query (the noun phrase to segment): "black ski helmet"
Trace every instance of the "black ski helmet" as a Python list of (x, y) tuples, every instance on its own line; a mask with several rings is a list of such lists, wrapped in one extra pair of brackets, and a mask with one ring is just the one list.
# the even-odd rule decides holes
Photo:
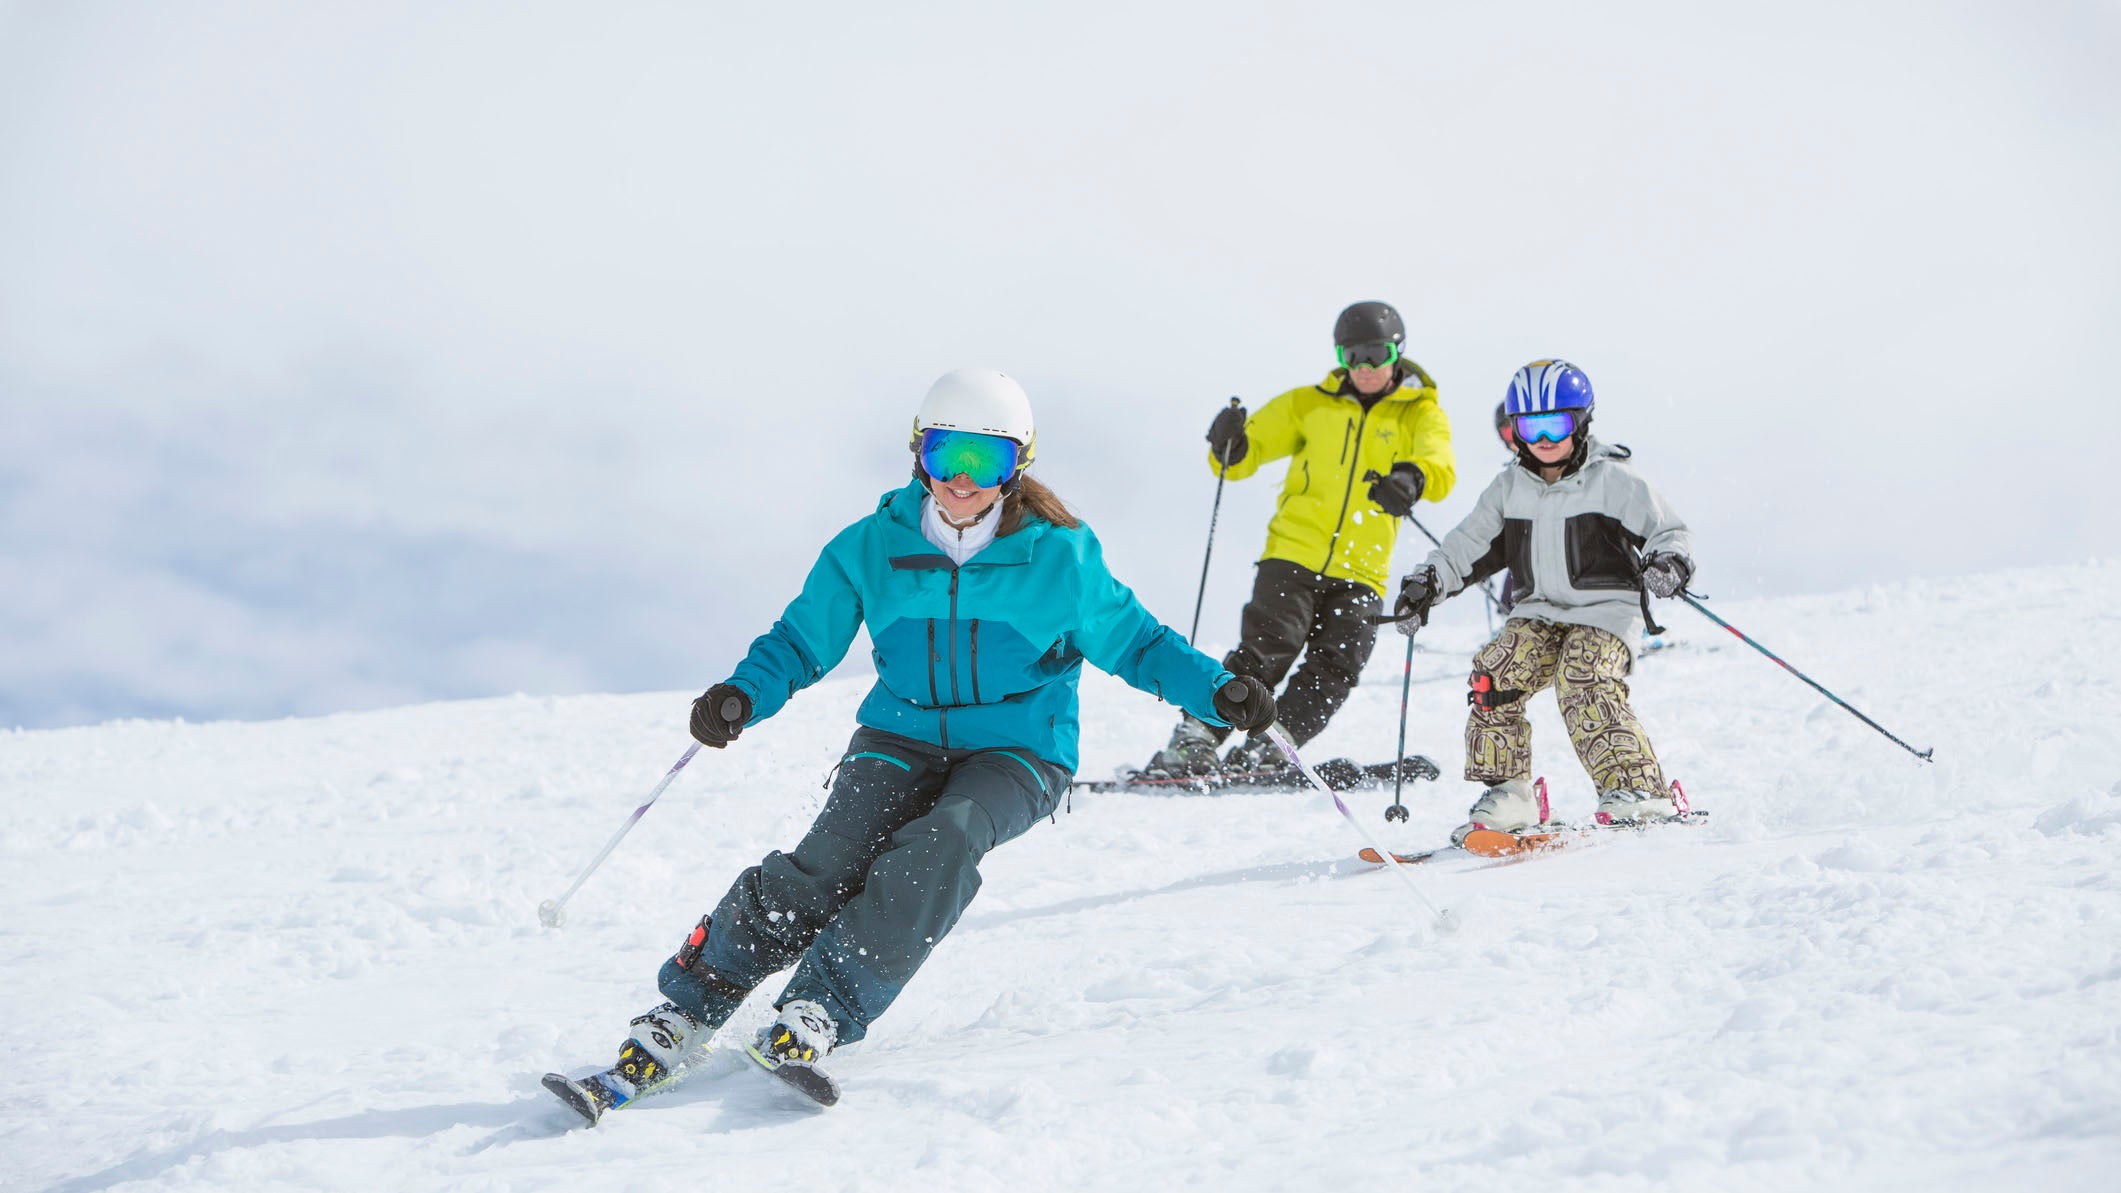
[(1402, 347), (1405, 342), (1405, 328), (1402, 318), (1391, 305), (1379, 301), (1362, 301), (1349, 306), (1338, 315), (1334, 330), (1335, 347), (1388, 342)]

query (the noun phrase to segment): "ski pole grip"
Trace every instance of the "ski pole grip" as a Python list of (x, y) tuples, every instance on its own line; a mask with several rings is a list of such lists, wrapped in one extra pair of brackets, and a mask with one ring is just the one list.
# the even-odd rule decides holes
[(720, 709), (721, 718), (727, 723), (736, 724), (742, 719), (744, 711), (744, 703), (741, 698), (734, 696), (728, 696), (722, 701)]

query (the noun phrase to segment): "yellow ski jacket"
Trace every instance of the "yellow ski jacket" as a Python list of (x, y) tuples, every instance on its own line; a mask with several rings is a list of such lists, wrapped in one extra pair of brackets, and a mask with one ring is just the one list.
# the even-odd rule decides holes
[[(1336, 369), (1319, 385), (1294, 388), (1272, 399), (1245, 422), (1249, 452), (1227, 469), (1228, 480), (1243, 480), (1271, 461), (1291, 457), (1277, 512), (1270, 523), (1263, 559), (1283, 559), (1324, 575), (1354, 580), (1386, 595), (1399, 520), (1384, 513), (1369, 497), (1368, 472), (1388, 473), (1396, 462), (1412, 462), (1426, 477), (1424, 496), (1429, 502), (1441, 502), (1454, 487), (1456, 471), (1448, 417), (1439, 404), (1435, 387), (1406, 361), (1401, 385), (1365, 410), (1344, 370)], [(1221, 467), (1211, 451), (1208, 457), (1211, 472)]]

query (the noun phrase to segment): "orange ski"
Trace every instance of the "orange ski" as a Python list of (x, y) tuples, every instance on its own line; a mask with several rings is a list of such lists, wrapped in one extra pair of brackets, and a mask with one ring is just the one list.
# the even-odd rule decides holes
[(1638, 832), (1661, 825), (1700, 824), (1707, 819), (1708, 812), (1689, 808), (1673, 818), (1658, 821), (1573, 824), (1546, 822), (1532, 829), (1517, 833), (1481, 828), (1470, 831), (1462, 843), (1467, 852), (1483, 857), (1505, 857), (1556, 851), (1603, 833), (1621, 830)]
[(1470, 831), (1462, 843), (1464, 849), (1471, 854), (1487, 857), (1502, 857), (1560, 849), (1570, 840), (1583, 834), (1558, 826), (1518, 834), (1483, 828)]

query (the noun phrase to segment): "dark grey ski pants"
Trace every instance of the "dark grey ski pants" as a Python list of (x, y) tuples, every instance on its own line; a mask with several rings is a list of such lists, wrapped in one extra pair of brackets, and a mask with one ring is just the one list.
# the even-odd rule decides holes
[(705, 938), (665, 964), (658, 980), (664, 994), (713, 1026), (725, 1021), (752, 988), (792, 964), (797, 968), (775, 1005), (804, 998), (821, 1004), (837, 1020), (841, 1044), (862, 1038), (949, 931), (980, 888), (978, 864), (987, 852), (1052, 814), (1072, 779), (1071, 773), (1023, 749), (949, 749), (864, 727), (852, 737), (823, 810), (792, 852), (774, 852), (742, 873), (711, 914)]

